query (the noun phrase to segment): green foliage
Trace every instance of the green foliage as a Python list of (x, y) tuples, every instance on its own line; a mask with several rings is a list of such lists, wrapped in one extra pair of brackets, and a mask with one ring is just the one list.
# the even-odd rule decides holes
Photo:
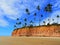
[(38, 10), (40, 10), (40, 6), (38, 4), (37, 9)]
[(28, 15), (30, 15), (29, 9), (27, 7), (25, 10)]
[(27, 21), (27, 18), (25, 18), (24, 21)]
[(48, 12), (52, 12), (52, 6), (53, 5), (49, 4), (45, 7), (45, 11)]

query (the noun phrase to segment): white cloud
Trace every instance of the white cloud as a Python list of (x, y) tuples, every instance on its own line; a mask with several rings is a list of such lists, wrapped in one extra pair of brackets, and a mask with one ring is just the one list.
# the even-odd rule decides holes
[[(0, 7), (3, 10), (3, 14), (5, 14), (5, 16), (7, 16), (8, 18), (14, 19), (14, 18), (17, 18), (17, 16), (19, 17), (20, 15), (19, 15), (19, 11), (17, 10), (17, 8), (15, 8), (12, 6), (14, 1), (11, 1), (9, 0), (10, 2), (8, 3), (7, 0), (2, 0), (2, 1), (0, 1)], [(19, 16), (18, 15), (19, 15)]]
[(0, 19), (0, 26), (4, 27), (9, 25), (9, 24), (6, 20), (2, 19)]
[[(41, 8), (46, 5), (46, 2), (47, 4), (49, 0), (44, 1), (46, 0), (0, 0), (0, 15), (1, 19), (0, 20), (2, 20), (3, 19), (3, 21), (0, 21), (0, 22), (4, 22), (4, 21), (7, 22), (7, 20), (5, 20), (2, 18), (5, 16), (8, 18), (15, 20), (17, 17), (21, 17), (25, 12), (25, 9), (28, 8), (29, 8), (29, 9), (31, 13), (35, 11), (36, 11), (36, 6), (39, 5), (41, 6)], [(58, 6), (56, 5), (60, 4), (60, 1), (59, 3), (58, 2), (52, 7)]]
[(60, 0), (56, 0), (52, 7), (54, 10), (60, 9)]
[(8, 24), (9, 24), (7, 20), (4, 19), (4, 16), (6, 16), (6, 17), (11, 19), (15, 19), (21, 15), (17, 15), (20, 13), (19, 12), (16, 8), (12, 7), (14, 0), (8, 0), (10, 1), (6, 0), (0, 0), (0, 26), (5, 27), (3, 26), (8, 26)]
[[(25, 0), (8, 0), (10, 1), (6, 0), (0, 0), (0, 8), (5, 12), (2, 12), (6, 15), (5, 16), (11, 19), (17, 19), (15, 18), (20, 17), (25, 13), (25, 9), (28, 8), (29, 8), (29, 9), (31, 13), (37, 9), (35, 8), (39, 3), (42, 7), (42, 4), (45, 4), (43, 3), (49, 1), (47, 0), (48, 1), (40, 0), (35, 1), (37, 0), (27, 0), (29, 1)], [(42, 2), (41, 3), (41, 1), (42, 1)]]

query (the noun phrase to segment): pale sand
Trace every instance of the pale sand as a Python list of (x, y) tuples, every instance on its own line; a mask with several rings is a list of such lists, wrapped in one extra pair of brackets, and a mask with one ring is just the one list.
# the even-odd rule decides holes
[(0, 45), (60, 45), (60, 38), (52, 37), (0, 37)]

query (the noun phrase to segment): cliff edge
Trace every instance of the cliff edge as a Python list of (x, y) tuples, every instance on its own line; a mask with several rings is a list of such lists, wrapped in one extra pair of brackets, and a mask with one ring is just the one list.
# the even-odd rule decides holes
[(31, 27), (20, 28), (16, 29), (12, 32), (12, 36), (21, 36), (19, 37), (23, 36), (27, 36), (36, 37), (60, 37), (60, 25), (47, 25), (43, 26), (39, 26)]

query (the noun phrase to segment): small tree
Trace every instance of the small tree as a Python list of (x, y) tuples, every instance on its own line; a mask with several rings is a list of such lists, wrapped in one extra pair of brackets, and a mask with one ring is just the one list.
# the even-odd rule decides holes
[(15, 19), (18, 21), (19, 19), (20, 18)]
[(55, 16), (57, 17), (57, 25), (58, 23), (59, 15)]
[(30, 14), (28, 7), (27, 9), (26, 7), (26, 12), (29, 16)]
[(53, 5), (49, 4), (45, 7), (45, 11), (47, 12), (51, 12), (52, 10), (52, 6)]
[(44, 16), (41, 14), (39, 18), (39, 27), (40, 25), (40, 19)]
[(14, 28), (17, 29), (17, 27), (18, 26), (14, 25)]
[(19, 23), (17, 24), (21, 26), (22, 23), (21, 22), (17, 22)]
[(24, 19), (25, 23), (25, 28), (27, 24), (27, 22), (26, 24), (27, 18)]
[(54, 19), (51, 20), (54, 21)]
[(54, 24), (54, 19), (52, 19), (52, 20)]
[(50, 25), (50, 19), (48, 19), (48, 23), (49, 21), (48, 25)]
[(34, 13), (34, 21), (36, 21), (36, 15), (38, 14)]
[(43, 22), (45, 26), (45, 21), (43, 21)]
[(17, 27), (15, 28), (19, 28), (16, 26), (18, 26), (19, 18), (17, 18), (16, 21), (17, 21), (15, 26)]
[(25, 28), (27, 25), (27, 23), (25, 23)]
[(36, 9), (39, 10), (40, 10), (40, 6), (38, 5)]
[(33, 21), (31, 19), (30, 23), (30, 27), (33, 27)]

